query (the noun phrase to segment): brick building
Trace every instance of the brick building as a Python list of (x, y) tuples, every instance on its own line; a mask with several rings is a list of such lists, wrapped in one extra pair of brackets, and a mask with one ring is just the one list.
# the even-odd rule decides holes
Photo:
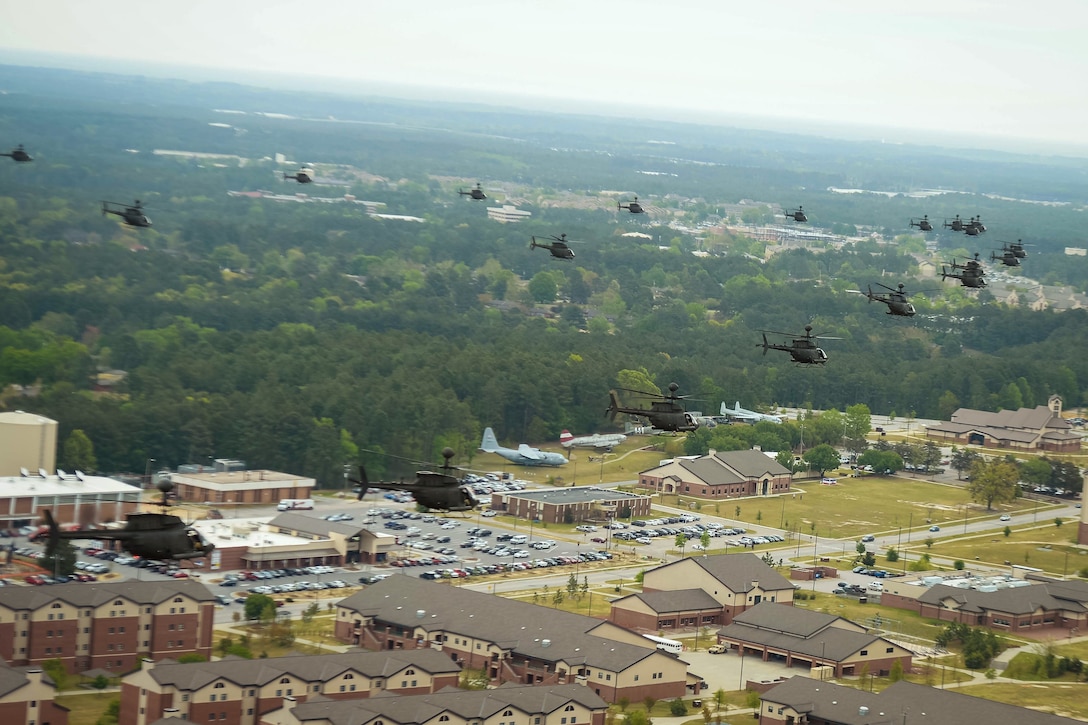
[(993, 448), (1027, 451), (1041, 451), (1061, 453), (1080, 453), (1081, 439), (1068, 421), (1061, 417), (1062, 403), (1060, 396), (1054, 395), (1048, 400), (1048, 405), (993, 412), (962, 408), (952, 413), (951, 420), (926, 427), (926, 437), (945, 445), (977, 445)]
[(1067, 581), (1038, 577), (1033, 583), (986, 591), (940, 583), (928, 586), (906, 582), (888, 582), (881, 597), (881, 604), (906, 609), (939, 621), (964, 623), (973, 626), (983, 626), (1031, 637), (1050, 636), (1066, 636), (1072, 628), (1088, 632), (1088, 581)]
[(142, 658), (160, 659), (190, 653), (211, 656), (214, 597), (205, 586), (190, 580), (136, 581), (88, 584), (73, 583), (41, 587), (0, 587), (0, 656), (10, 665), (39, 665), (46, 660), (59, 659), (69, 672), (76, 673), (95, 668), (121, 673), (135, 669)]
[(304, 704), (285, 703), (284, 707), (265, 716), (261, 721), (262, 725), (337, 725), (345, 723), (368, 723), (388, 725), (418, 725), (425, 723), (448, 725), (508, 725), (512, 723), (532, 723), (536, 725), (604, 725), (608, 706), (603, 699), (584, 687), (572, 684), (544, 686), (524, 686), (505, 685), (494, 689), (447, 691), (430, 695), (384, 697), (350, 701), (313, 698)]
[(54, 702), (55, 686), (39, 668), (16, 669), (0, 665), (0, 722), (12, 724), (68, 725), (68, 709)]
[(483, 671), (494, 686), (509, 682), (540, 685), (583, 684), (610, 703), (624, 696), (635, 703), (650, 695), (656, 699), (677, 698), (698, 687), (702, 679), (687, 673), (687, 662), (659, 651), (642, 636), (606, 621), (397, 574), (338, 602), (335, 635), (339, 640), (371, 649), (395, 650), (428, 647), (436, 649), (465, 668)]
[(170, 478), (173, 483), (178, 500), (215, 505), (234, 504), (274, 504), (283, 499), (304, 499), (309, 498), (316, 483), (314, 479), (270, 470), (211, 470), (197, 473), (171, 473)]
[(169, 660), (150, 665), (125, 677), (122, 683), (120, 725), (146, 725), (169, 715), (195, 722), (226, 721), (234, 725), (255, 725), (263, 714), (280, 708), (287, 697), (300, 704), (310, 698), (357, 699), (392, 693), (403, 695), (430, 693), (458, 685), (461, 667), (439, 652), (427, 648), (407, 651), (353, 652), (313, 656), (300, 655), (247, 661), (233, 656), (214, 662), (180, 664)]
[(0, 476), (0, 528), (16, 528), (26, 525), (33, 525), (41, 521), (45, 510), (49, 510), (60, 524), (92, 522), (96, 524), (124, 520), (126, 515), (140, 510), (141, 490), (137, 487), (107, 477), (58, 471), (54, 474), (41, 475), (45, 472), (35, 470), (19, 476)]
[(775, 460), (756, 450), (715, 452), (693, 458), (678, 458), (639, 474), (639, 486), (664, 494), (676, 494), (718, 500), (747, 496), (762, 496), (789, 493), (792, 482), (792, 472)]
[(898, 661), (905, 673), (912, 668), (912, 652), (890, 640), (869, 634), (865, 627), (840, 617), (779, 604), (763, 603), (737, 616), (732, 623), (718, 631), (716, 639), (744, 656), (759, 656), (763, 661), (780, 660), (790, 667), (799, 666), (810, 670), (819, 667), (834, 667), (834, 677), (855, 676), (863, 672), (886, 676)]
[(663, 630), (691, 630), (698, 626), (720, 626), (728, 624), (740, 613), (765, 601), (787, 604), (793, 603), (794, 584), (753, 554), (721, 555), (689, 557), (648, 570), (643, 574), (643, 592), (613, 600), (609, 620), (622, 627), (648, 632)]
[(803, 677), (793, 677), (763, 694), (760, 709), (756, 714), (760, 725), (863, 725), (867, 723), (894, 725), (923, 722), (927, 725), (962, 725), (966, 723), (1006, 723), (1018, 725), (1071, 725), (1080, 721), (1030, 709), (901, 680), (878, 693)]
[(647, 496), (591, 486), (554, 489), (492, 493), (491, 508), (522, 519), (548, 523), (563, 523), (568, 521), (577, 522), (587, 521), (604, 522), (612, 518), (621, 517), (628, 511), (631, 518), (649, 516), (651, 509), (651, 499)]

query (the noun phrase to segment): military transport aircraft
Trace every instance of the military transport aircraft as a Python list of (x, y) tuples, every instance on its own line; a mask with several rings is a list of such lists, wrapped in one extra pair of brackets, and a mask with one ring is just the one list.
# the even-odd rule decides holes
[(564, 448), (581, 447), (593, 448), (610, 450), (615, 446), (624, 442), (627, 436), (623, 434), (596, 434), (576, 437), (571, 434), (569, 430), (564, 429), (561, 434), (560, 439), (560, 443)]
[(508, 460), (517, 465), (530, 466), (559, 466), (568, 463), (567, 458), (560, 453), (546, 452), (529, 446), (523, 443), (516, 449), (505, 448), (499, 445), (493, 429), (489, 426), (485, 430), (479, 449), (485, 452), (494, 453)]

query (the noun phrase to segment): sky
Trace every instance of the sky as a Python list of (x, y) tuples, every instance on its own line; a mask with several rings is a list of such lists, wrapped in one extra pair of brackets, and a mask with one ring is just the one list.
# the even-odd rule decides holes
[(992, 137), (1041, 141), (1053, 148), (1086, 147), (1088, 50), (1081, 33), (1088, 24), (1088, 4), (1083, 0), (748, 0), (629, 0), (443, 0), (187, 0), (183, 3), (141, 0), (0, 0), (0, 50), (6, 63), (22, 50), (136, 62), (150, 75), (158, 65), (192, 66), (206, 75), (245, 80), (243, 72), (325, 77), (357, 85), (380, 84), (388, 96), (393, 86), (417, 87), (416, 96), (441, 88), (445, 95), (519, 105), (530, 100), (563, 111), (577, 108), (705, 123), (716, 119), (761, 118), (888, 129), (928, 131), (981, 139)]

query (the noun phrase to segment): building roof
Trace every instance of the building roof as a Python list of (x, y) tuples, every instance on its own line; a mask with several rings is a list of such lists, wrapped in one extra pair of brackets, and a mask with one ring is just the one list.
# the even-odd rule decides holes
[(428, 632), (444, 632), (492, 643), (515, 654), (540, 661), (582, 663), (610, 671), (619, 672), (649, 657), (666, 656), (649, 644), (636, 645), (607, 638), (608, 629), (618, 626), (592, 617), (581, 615), (403, 575), (394, 575), (338, 602), (338, 606), (381, 622), (400, 626), (409, 630), (420, 628)]
[(708, 556), (689, 557), (660, 566), (650, 571), (657, 571), (689, 562), (694, 562), (735, 593), (747, 592), (753, 590), (753, 582), (758, 583), (759, 588), (766, 591), (794, 590), (794, 585), (780, 573), (753, 554), (742, 553), (738, 554), (723, 554)]
[(766, 475), (773, 476), (789, 475), (791, 471), (773, 459), (765, 455), (760, 451), (750, 449), (738, 451), (723, 451), (714, 453), (713, 457), (718, 460), (724, 465), (732, 469), (741, 475), (750, 478), (761, 478)]
[(1062, 596), (1056, 596), (1050, 592), (1051, 583), (1044, 583), (1026, 587), (1006, 588), (991, 592), (959, 588), (943, 584), (936, 584), (918, 597), (918, 601), (932, 605), (940, 606), (943, 601), (950, 599), (958, 603), (957, 609), (968, 612), (997, 612), (1011, 614), (1029, 614), (1038, 610), (1062, 610), (1081, 613), (1087, 611), (1088, 600), (1077, 598), (1081, 595), (1074, 588), (1057, 586), (1054, 591)]
[(443, 712), (449, 712), (466, 721), (484, 720), (508, 708), (514, 708), (526, 714), (549, 714), (573, 702), (592, 710), (605, 710), (608, 704), (586, 686), (574, 684), (549, 686), (530, 686), (508, 683), (492, 689), (471, 691), (449, 688), (437, 693), (407, 696), (391, 694), (374, 698), (339, 700), (315, 696), (292, 709), (293, 715), (301, 722), (326, 720), (335, 725), (358, 725), (369, 722), (379, 716), (400, 724), (420, 724), (435, 721)]
[(179, 595), (198, 601), (214, 601), (214, 595), (205, 585), (189, 579), (180, 580), (99, 582), (91, 586), (76, 582), (43, 587), (0, 587), (0, 606), (15, 610), (35, 610), (58, 600), (78, 607), (96, 607), (118, 598), (124, 598), (138, 604), (157, 604)]
[(896, 725), (919, 722), (929, 725), (962, 725), (966, 723), (1014, 723), (1018, 725), (1066, 725), (1080, 721), (1072, 719), (901, 680), (882, 691), (874, 693), (799, 676), (795, 676), (767, 691), (762, 697), (764, 702), (787, 706), (808, 716), (807, 720), (819, 720), (835, 725)]
[(317, 516), (296, 512), (284, 512), (277, 515), (268, 522), (267, 526), (272, 529), (278, 529), (284, 533), (295, 531), (328, 538), (330, 533), (334, 532), (348, 537), (360, 534), (366, 527), (359, 523), (349, 522), (329, 521)]
[[(63, 477), (55, 474), (42, 477), (35, 472), (29, 476), (0, 476), (0, 497), (5, 499), (36, 497), (40, 499), (56, 496), (79, 496), (88, 502), (103, 500), (115, 501), (120, 500), (140, 501), (142, 489), (108, 477), (85, 474), (66, 473)], [(109, 499), (102, 498), (109, 495)]]
[(508, 499), (522, 499), (558, 505), (564, 505), (602, 501), (631, 500), (635, 499), (646, 498), (646, 495), (636, 494), (593, 486), (582, 486), (557, 489), (533, 490), (526, 490), (501, 494)]
[[(869, 634), (860, 626), (836, 616), (814, 612), (778, 603), (762, 603), (736, 616), (732, 623), (718, 631), (720, 637), (767, 647), (773, 650), (786, 651), (816, 658), (841, 661), (878, 643), (882, 646), (897, 647), (887, 639)], [(834, 626), (838, 621), (851, 628)], [(910, 654), (900, 646), (901, 654)]]
[(658, 614), (665, 614), (694, 611), (718, 611), (722, 610), (722, 604), (716, 600), (703, 589), (686, 589), (684, 590), (661, 591), (646, 593), (637, 593), (629, 596), (643, 602), (652, 610)]
[(714, 452), (703, 456), (678, 458), (643, 472), (652, 475), (668, 475), (669, 471), (678, 473), (676, 465), (707, 485), (727, 485), (761, 479), (768, 476), (773, 477), (789, 476), (792, 472), (759, 450), (742, 450)]
[(171, 686), (179, 690), (190, 691), (199, 689), (217, 680), (224, 679), (241, 686), (261, 686), (289, 674), (309, 682), (325, 682), (347, 672), (355, 672), (370, 678), (384, 678), (411, 667), (436, 675), (460, 672), (461, 668), (446, 655), (436, 650), (422, 649), (387, 651), (367, 651), (359, 650), (342, 653), (322, 655), (298, 655), (250, 660), (234, 657), (212, 662), (184, 663), (165, 661), (156, 664), (149, 673), (158, 684)]
[(171, 477), (175, 484), (187, 485), (218, 492), (245, 490), (279, 489), (288, 486), (313, 488), (316, 484), (315, 479), (282, 472), (259, 469), (258, 470), (222, 471), (199, 473), (172, 473)]

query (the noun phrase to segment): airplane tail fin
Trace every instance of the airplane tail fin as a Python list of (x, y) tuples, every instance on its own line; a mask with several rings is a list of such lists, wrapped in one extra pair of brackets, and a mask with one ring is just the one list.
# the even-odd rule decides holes
[(727, 414), (728, 410), (726, 403), (724, 401), (721, 403), (720, 410), (720, 415), (724, 415), (723, 416)]
[(574, 436), (570, 432), (568, 429), (564, 429), (561, 433), (559, 440), (561, 444), (565, 444), (569, 441), (573, 440)]
[(619, 411), (620, 405), (617, 393), (613, 390), (609, 390), (610, 402), (606, 412), (609, 416), (610, 420), (614, 421)]
[(487, 452), (493, 452), (499, 448), (498, 442), (493, 430), (491, 427), (487, 427), (484, 432), (480, 446), (480, 450)]

